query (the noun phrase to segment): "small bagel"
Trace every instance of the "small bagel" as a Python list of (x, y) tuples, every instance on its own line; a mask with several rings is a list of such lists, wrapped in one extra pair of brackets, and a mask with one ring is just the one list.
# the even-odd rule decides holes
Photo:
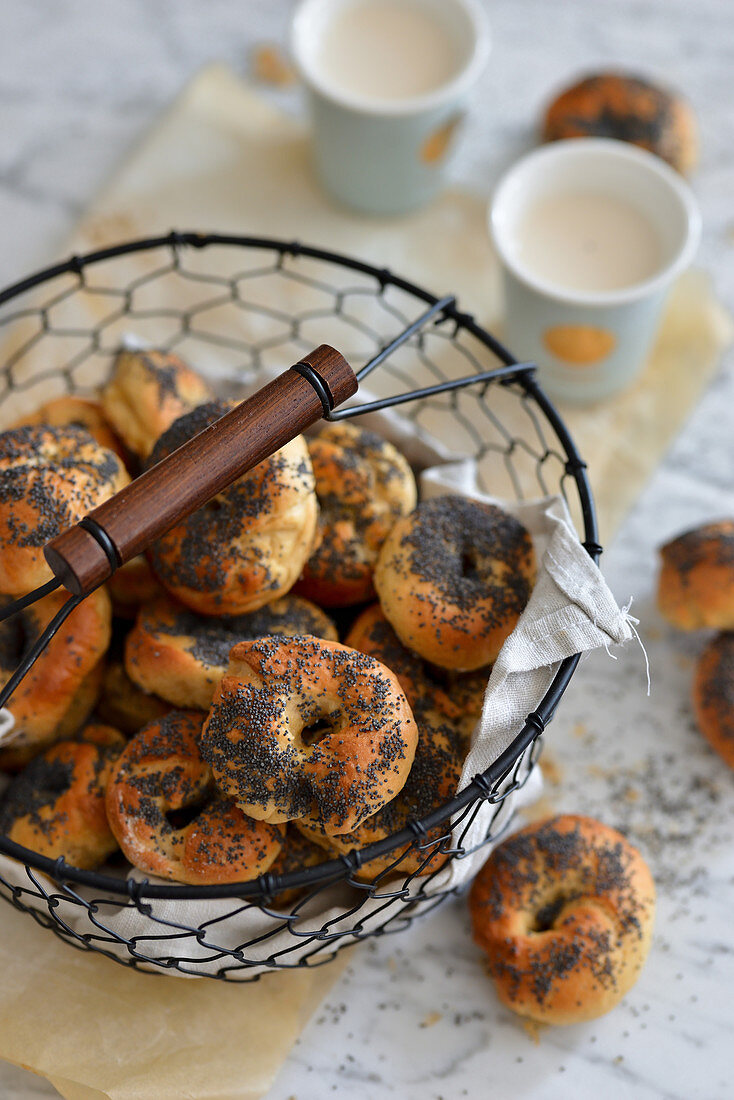
[[(288, 824), (286, 828), (284, 841), (280, 853), (269, 869), (270, 874), (280, 876), (322, 864), (329, 858), (321, 844), (315, 842), (298, 830), (294, 824)], [(293, 906), (298, 901), (306, 897), (309, 892), (308, 888), (294, 888), (281, 891), (274, 895), (272, 899), (265, 904), (267, 908), (281, 909)], [(313, 888), (318, 890), (319, 886)]]
[[(53, 741), (69, 737), (81, 726), (94, 706), (100, 690), (103, 669), (102, 660), (109, 644), (111, 633), (111, 611), (109, 598), (103, 589), (96, 589), (72, 612), (13, 693), (6, 706), (15, 720), (12, 742), (0, 750), (0, 768), (17, 768)], [(17, 667), (21, 658), (67, 599), (69, 594), (62, 590), (51, 594), (0, 625), (0, 684), (5, 684)]]
[(365, 609), (354, 622), (345, 640), (347, 646), (374, 657), (394, 672), (411, 706), (414, 707), (430, 693), (437, 708), (447, 715), (454, 714), (455, 709), (446, 691), (441, 674), (443, 670), (438, 671), (421, 657), (402, 644), (378, 602)]
[(61, 741), (37, 756), (12, 781), (0, 805), (0, 829), (9, 839), (51, 859), (62, 857), (71, 865), (84, 869), (95, 868), (118, 848), (108, 823), (105, 810), (105, 790), (114, 762), (125, 740), (107, 727), (92, 727), (84, 741)]
[(502, 1002), (521, 1015), (549, 1024), (571, 1024), (596, 1018), (612, 1009), (636, 982), (650, 946), (655, 911), (655, 888), (650, 871), (639, 852), (618, 832), (588, 817), (563, 815), (527, 827), (497, 846), (473, 883), (469, 903), (475, 940), (488, 955), (488, 967)]
[(102, 392), (101, 399), (104, 413), (117, 434), (131, 452), (143, 460), (148, 456), (158, 438), (179, 417), (212, 398), (212, 392), (207, 383), (176, 355), (161, 350), (121, 350), (116, 356), (112, 378)]
[(471, 671), (493, 663), (527, 603), (535, 580), (536, 565), (532, 539), (521, 523), (497, 507), (456, 496), (441, 496), (421, 503), (411, 515), (395, 524), (382, 547), (375, 572), (375, 583), (382, 609), (404, 645), (441, 668)]
[(106, 806), (110, 827), (127, 859), (142, 871), (184, 883), (199, 884), (248, 881), (265, 872), (274, 861), (282, 845), (283, 830), (276, 826), (247, 819), (234, 805), (215, 790), (210, 769), (201, 758), (198, 745), (202, 716), (193, 712), (173, 711), (143, 729), (130, 741), (116, 763), (107, 785)]
[(394, 675), (377, 661), (337, 643), (304, 636), (289, 638), (275, 637), (240, 643), (231, 650), (229, 670), (216, 689), (213, 704), (202, 733), (201, 754), (210, 764), (219, 787), (250, 816), (273, 822), (305, 819), (328, 836), (354, 829), (398, 793), (405, 783), (415, 754), (418, 732), (409, 705)]
[(660, 549), (662, 563), (658, 587), (658, 606), (661, 613), (672, 625), (681, 630), (694, 630), (704, 628), (723, 630), (734, 630), (734, 520), (725, 520), (704, 525), (686, 532), (669, 542)]
[(22, 731), (17, 741), (7, 741), (4, 747), (0, 748), (0, 771), (17, 772), (27, 765), (40, 751), (61, 739), (72, 739), (82, 724), (89, 719), (100, 696), (105, 662), (100, 660), (82, 680), (75, 694), (73, 704), (67, 712), (62, 723), (52, 735), (39, 741), (28, 742)]
[(374, 596), (373, 571), (381, 545), (397, 519), (410, 513), (416, 505), (416, 484), (408, 463), (393, 445), (373, 433), (346, 423), (333, 423), (324, 428), (309, 444), (320, 510), (318, 544), (306, 564), (296, 590), (324, 607), (342, 607), (362, 602)]
[[(295, 582), (311, 550), (315, 534), (318, 507), (314, 491), (313, 473), (305, 441), (300, 435), (244, 475), (207, 504), (177, 524), (151, 547), (150, 560), (158, 577), (169, 592), (194, 611), (206, 615), (237, 615), (256, 610), (287, 592)], [(181, 418), (158, 440), (150, 459), (152, 465), (220, 418), (230, 407), (222, 401), (204, 405)]]
[(209, 710), (215, 687), (227, 671), (230, 651), (238, 642), (267, 635), (285, 635), (308, 634), (337, 641), (336, 629), (325, 613), (305, 599), (288, 595), (255, 611), (236, 617), (205, 617), (197, 615), (168, 597), (162, 597), (141, 609), (135, 625), (126, 638), (125, 663), (128, 675), (137, 686), (148, 692), (154, 692), (179, 707)]
[(162, 717), (172, 709), (171, 704), (153, 693), (146, 692), (130, 679), (121, 660), (113, 659), (106, 662), (99, 699), (96, 710), (102, 720), (131, 736), (148, 724)]
[(112, 601), (114, 614), (120, 618), (135, 619), (140, 607), (164, 593), (164, 589), (155, 576), (146, 557), (142, 555), (138, 555), (116, 570), (105, 584)]
[(74, 426), (86, 429), (100, 446), (116, 453), (124, 464), (126, 460), (126, 452), (120, 440), (115, 434), (105, 416), (100, 402), (92, 399), (79, 397), (74, 395), (66, 395), (51, 400), (43, 404), (33, 413), (16, 422), (13, 427), (44, 425), (54, 427)]
[(420, 707), (427, 707), (452, 725), (465, 744), (469, 741), (481, 714), (490, 669), (469, 673), (458, 673), (436, 667), (404, 647), (378, 603), (364, 610), (354, 622), (345, 640), (347, 646), (374, 657), (394, 672), (414, 712)]
[[(455, 795), (462, 770), (463, 752), (454, 727), (426, 709), (415, 713), (419, 735), (414, 761), (406, 782), (402, 789), (392, 800), (350, 832), (328, 837), (303, 820), (294, 823), (313, 843), (320, 843), (333, 852), (344, 854), (384, 839), (406, 828), (410, 822), (422, 819)], [(421, 876), (437, 871), (450, 858), (447, 849), (440, 846), (440, 842), (450, 833), (450, 823), (446, 822), (430, 830), (421, 838), (419, 847), (408, 845), (398, 848), (384, 856), (368, 860), (355, 873), (355, 878), (369, 881), (378, 875), (392, 871), (402, 877), (410, 875)]]
[(696, 720), (700, 731), (712, 747), (730, 767), (734, 768), (734, 633), (721, 633), (707, 645), (699, 660), (694, 679), (693, 697)]
[(0, 592), (12, 595), (26, 592), (47, 582), (52, 575), (43, 555), (43, 548), (47, 542), (78, 521), (128, 483), (129, 478), (118, 456), (98, 444), (86, 429), (74, 426), (54, 427), (41, 425), (16, 428), (0, 435)]
[(491, 669), (485, 668), (469, 673), (454, 673), (448, 681), (446, 689), (454, 706), (458, 711), (457, 730), (466, 751), (472, 741), (477, 726), (482, 716), (488, 681)]
[(698, 153), (698, 136), (695, 116), (689, 104), (679, 96), (642, 78), (611, 72), (589, 76), (565, 90), (548, 107), (543, 126), (543, 141), (590, 136), (612, 138), (633, 143), (661, 157), (682, 173), (690, 172), (695, 165)]
[(92, 721), (80, 729), (70, 740), (93, 744), (101, 748), (112, 749), (118, 755), (126, 745), (128, 741), (120, 730), (108, 724)]

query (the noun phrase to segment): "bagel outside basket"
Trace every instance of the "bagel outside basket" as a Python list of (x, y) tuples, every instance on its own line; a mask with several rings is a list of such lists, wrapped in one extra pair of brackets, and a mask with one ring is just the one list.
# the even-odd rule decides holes
[[(108, 376), (121, 341), (134, 339), (177, 352), (206, 374), (224, 395), (255, 389), (293, 363), (322, 408), (310, 420), (365, 412), (365, 403), (331, 411), (331, 397), (303, 361), (314, 346), (329, 342), (341, 351), (361, 378), (370, 375), (367, 416), (384, 422), (417, 466), (470, 459), (475, 463), (477, 485), (486, 492), (521, 499), (561, 491), (573, 516), (583, 545), (595, 561), (600, 555), (593, 502), (584, 464), (559, 415), (537, 383), (533, 364), (521, 364), (451, 298), (441, 298), (393, 274), (349, 257), (291, 242), (244, 236), (176, 232), (157, 238), (138, 240), (68, 259), (0, 292), (0, 429), (55, 395), (94, 393)], [(193, 886), (154, 882), (110, 870), (90, 872), (45, 858), (0, 836), (0, 895), (72, 945), (103, 954), (130, 967), (252, 981), (266, 970), (320, 965), (349, 942), (402, 929), (454, 891), (430, 888), (440, 869), (423, 874), (400, 872), (408, 845), (425, 869), (437, 847), (453, 861), (469, 854), (461, 842), (482, 806), (492, 806), (485, 844), (504, 828), (503, 804), (527, 779), (544, 728), (551, 719), (578, 663), (579, 655), (563, 660), (547, 692), (504, 752), (455, 797), (400, 832), (360, 850), (278, 877), (269, 873), (244, 884)], [(244, 943), (218, 933), (231, 918), (256, 916), (262, 923)], [(395, 853), (391, 866), (372, 878), (354, 877), (369, 859)], [(313, 917), (327, 897), (338, 903), (337, 916)], [(274, 903), (273, 898), (285, 889), (299, 893), (288, 905)], [(110, 555), (98, 531), (95, 546)]]

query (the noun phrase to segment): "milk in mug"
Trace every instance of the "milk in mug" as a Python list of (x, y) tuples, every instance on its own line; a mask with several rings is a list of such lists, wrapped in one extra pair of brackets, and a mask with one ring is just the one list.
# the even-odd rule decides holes
[(320, 41), (318, 63), (325, 81), (342, 91), (371, 100), (397, 100), (423, 95), (449, 82), (459, 71), (462, 61), (459, 44), (442, 23), (423, 5), (399, 0), (356, 0), (337, 11)]
[(550, 284), (570, 290), (609, 291), (631, 286), (649, 279), (657, 272), (664, 260), (662, 243), (654, 225), (632, 202), (610, 194), (569, 191), (540, 199), (528, 207), (514, 229), (514, 245), (517, 262), (526, 270)]

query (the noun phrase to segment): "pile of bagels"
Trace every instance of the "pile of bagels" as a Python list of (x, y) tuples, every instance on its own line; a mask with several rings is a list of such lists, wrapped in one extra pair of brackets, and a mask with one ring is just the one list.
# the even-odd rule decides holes
[[(75, 609), (8, 702), (15, 728), (0, 744), (0, 770), (10, 778), (0, 804), (0, 833), (38, 853), (86, 869), (125, 860), (144, 873), (188, 884), (230, 883), (306, 867), (387, 838), (454, 795), (492, 663), (528, 601), (537, 574), (533, 542), (521, 523), (497, 507), (447, 495), (418, 504), (414, 472), (393, 444), (348, 422), (328, 424), (313, 438), (298, 436), (161, 537), (145, 555), (125, 565)], [(205, 380), (178, 356), (158, 350), (121, 350), (107, 385), (94, 397), (55, 397), (0, 435), (0, 592), (8, 601), (49, 580), (44, 544), (223, 415), (231, 405), (215, 397)], [(56, 591), (0, 626), (0, 682), (4, 682), (67, 596)], [(368, 880), (387, 872), (422, 875), (441, 867), (449, 853), (428, 841), (364, 861), (356, 874)]]

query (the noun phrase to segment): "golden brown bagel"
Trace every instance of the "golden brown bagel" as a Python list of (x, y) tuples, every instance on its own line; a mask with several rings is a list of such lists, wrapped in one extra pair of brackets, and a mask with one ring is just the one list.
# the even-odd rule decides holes
[(406, 648), (399, 639), (378, 603), (366, 608), (354, 622), (345, 640), (347, 646), (374, 657), (394, 672), (414, 712), (420, 707), (428, 708), (454, 726), (456, 732), (465, 744), (469, 741), (482, 712), (483, 701), (490, 670), (486, 668), (472, 673), (458, 673), (436, 667)]
[(712, 747), (730, 767), (734, 769), (734, 633), (721, 633), (707, 645), (699, 660), (694, 679), (693, 697), (696, 720), (700, 731)]
[(612, 138), (633, 143), (661, 157), (682, 173), (690, 172), (696, 164), (698, 152), (698, 130), (694, 114), (689, 104), (679, 96), (644, 79), (614, 72), (589, 76), (565, 90), (548, 107), (543, 126), (543, 141), (590, 136)]
[(143, 460), (148, 456), (158, 438), (180, 416), (212, 398), (212, 392), (207, 383), (177, 356), (169, 352), (154, 350), (121, 350), (116, 356), (112, 378), (102, 392), (101, 399), (104, 413), (119, 437), (131, 452)]
[(18, 742), (7, 743), (0, 751), (0, 771), (15, 772), (20, 770), (42, 750), (61, 739), (72, 739), (83, 723), (89, 719), (100, 696), (104, 669), (103, 659), (83, 678), (75, 695), (74, 700), (63, 721), (52, 736), (38, 741), (28, 742), (23, 735)]
[(246, 881), (266, 872), (281, 848), (283, 830), (277, 826), (250, 820), (215, 790), (210, 769), (201, 759), (198, 745), (202, 716), (194, 712), (173, 711), (143, 729), (130, 741), (116, 763), (107, 786), (106, 806), (110, 826), (124, 854), (139, 870), (184, 883), (199, 884)]
[(421, 503), (411, 515), (395, 524), (382, 547), (375, 572), (375, 582), (382, 610), (404, 645), (430, 662), (443, 668), (471, 671), (494, 662), (506, 637), (511, 633), (530, 596), (536, 573), (535, 555), (531, 537), (519, 521), (493, 505), (475, 502), (459, 496), (441, 496)]
[(43, 404), (33, 413), (16, 422), (13, 427), (44, 425), (54, 427), (76, 426), (86, 429), (100, 446), (116, 453), (124, 465), (126, 461), (125, 450), (120, 440), (115, 434), (105, 416), (100, 402), (92, 399), (79, 397), (74, 395), (66, 395), (51, 400)]
[(290, 638), (275, 637), (240, 643), (231, 650), (229, 671), (219, 684), (201, 738), (202, 757), (209, 762), (220, 789), (251, 817), (273, 822), (306, 819), (328, 836), (351, 830), (395, 796), (404, 785), (414, 757), (418, 732), (408, 703), (394, 675), (377, 661), (337, 643), (306, 636)]
[[(333, 852), (343, 854), (386, 838), (404, 829), (412, 821), (422, 819), (456, 794), (463, 761), (463, 752), (454, 727), (426, 708), (415, 712), (419, 735), (414, 761), (406, 782), (402, 789), (392, 800), (350, 832), (328, 837), (305, 821), (295, 821), (296, 826), (315, 843), (320, 843)], [(392, 871), (402, 877), (413, 875), (423, 876), (438, 870), (449, 858), (446, 847), (440, 843), (450, 832), (450, 822), (434, 828), (421, 838), (419, 847), (405, 845), (383, 856), (367, 860), (354, 875), (358, 879), (370, 880), (379, 874)]]
[(103, 721), (119, 729), (130, 737), (151, 722), (162, 717), (172, 709), (172, 705), (153, 693), (146, 692), (130, 679), (121, 660), (113, 659), (106, 661), (99, 700), (97, 704), (96, 712)]
[(116, 570), (105, 584), (112, 601), (114, 614), (119, 617), (129, 619), (135, 618), (141, 606), (166, 592), (155, 576), (146, 557), (142, 555), (138, 555)]
[[(304, 438), (298, 436), (173, 528), (150, 548), (150, 559), (155, 572), (169, 592), (193, 610), (203, 615), (237, 615), (258, 609), (291, 589), (311, 550), (315, 534), (318, 507), (314, 491), (313, 473)], [(180, 418), (157, 442), (150, 459), (152, 465), (220, 418), (230, 408), (225, 402), (211, 402)]]
[[(102, 660), (110, 641), (111, 613), (109, 597), (103, 589), (97, 589), (72, 612), (11, 696), (7, 707), (15, 719), (14, 740), (0, 751), (0, 767), (11, 769), (20, 766), (51, 742), (71, 736), (81, 726), (96, 702), (101, 684)], [(69, 594), (63, 590), (45, 597), (16, 616), (0, 624), (0, 684), (6, 684), (22, 656), (66, 600)]]
[[(281, 876), (322, 864), (329, 858), (321, 844), (314, 842), (296, 828), (294, 824), (288, 824), (286, 828), (284, 841), (280, 853), (269, 869), (269, 874)], [(289, 908), (310, 893), (308, 888), (294, 888), (278, 892), (266, 904), (268, 908), (280, 909)]]
[(124, 741), (121, 737), (116, 742), (107, 727), (91, 727), (84, 741), (61, 741), (37, 756), (13, 779), (0, 804), (0, 833), (41, 855), (53, 859), (63, 856), (69, 864), (84, 869), (95, 868), (118, 848), (108, 823), (105, 810), (105, 793), (107, 780)]
[(65, 427), (29, 426), (17, 428), (0, 434), (0, 592), (12, 595), (22, 594), (47, 582), (52, 575), (43, 555), (43, 548), (48, 541), (72, 525), (128, 483), (129, 478), (118, 456), (98, 444), (85, 428), (70, 426)]
[(93, 744), (99, 747), (113, 749), (118, 753), (125, 747), (127, 740), (120, 730), (108, 724), (93, 721), (81, 728), (71, 740)]
[(662, 563), (658, 587), (658, 606), (661, 613), (673, 626), (683, 630), (710, 628), (722, 630), (734, 630), (734, 521), (726, 520), (704, 525), (686, 532), (669, 542), (660, 549)]
[(308, 443), (320, 509), (318, 544), (305, 566), (295, 591), (325, 607), (342, 607), (362, 602), (374, 596), (372, 576), (380, 547), (396, 520), (410, 513), (416, 504), (415, 480), (407, 462), (393, 445), (373, 433), (346, 423), (332, 423)]
[(469, 747), (482, 714), (489, 676), (492, 669), (486, 668), (468, 673), (454, 673), (447, 679), (446, 690), (454, 707), (458, 710), (458, 717), (456, 721), (456, 728), (465, 752)]
[(148, 692), (153, 692), (177, 706), (208, 710), (217, 684), (227, 672), (230, 650), (238, 642), (267, 635), (285, 635), (308, 634), (337, 641), (336, 628), (323, 611), (303, 598), (287, 595), (255, 611), (236, 617), (205, 617), (196, 614), (169, 597), (162, 597), (142, 608), (125, 644), (125, 662), (127, 673), (137, 686)]
[(525, 828), (497, 846), (472, 886), (469, 902), (475, 940), (487, 954), (489, 970), (502, 1002), (521, 1015), (549, 1024), (571, 1024), (592, 1019), (610, 1011), (635, 984), (650, 947), (655, 907), (655, 888), (649, 869), (639, 852), (618, 832), (590, 818), (565, 814)]

